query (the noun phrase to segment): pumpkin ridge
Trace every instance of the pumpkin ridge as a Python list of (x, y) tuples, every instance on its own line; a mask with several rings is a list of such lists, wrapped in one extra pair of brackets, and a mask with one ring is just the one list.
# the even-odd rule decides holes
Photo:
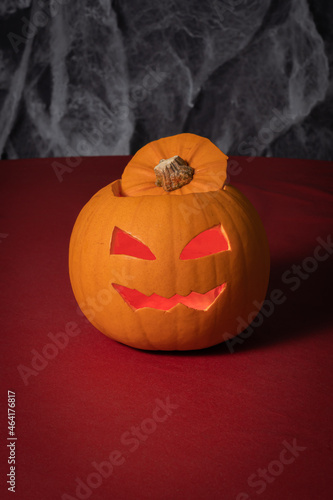
[[(237, 202), (242, 208), (248, 219), (252, 222), (251, 227), (255, 231), (253, 223), (253, 218), (260, 222), (263, 230), (262, 223), (256, 210), (252, 204), (244, 196), (237, 188), (229, 184), (224, 191), (226, 193), (234, 199), (236, 204)], [(254, 235), (256, 240), (258, 239), (258, 233), (260, 237), (261, 244), (267, 244), (267, 238), (264, 231), (260, 230)], [(251, 214), (248, 214), (250, 210)]]
[[(212, 203), (210, 205), (213, 209), (218, 219), (220, 219), (218, 211), (219, 212), (220, 210), (220, 203), (218, 206)], [(218, 275), (217, 268), (217, 261), (214, 257), (213, 261), (214, 263), (214, 269), (215, 281)], [(210, 219), (209, 221), (208, 214), (207, 215), (206, 211), (204, 211), (204, 215), (206, 222), (207, 227), (209, 227)], [(226, 287), (228, 287), (228, 285), (227, 281), (225, 281)], [(216, 324), (215, 329), (217, 326), (217, 317), (216, 320)], [(218, 298), (217, 296), (216, 300)]]
[[(253, 285), (249, 281), (249, 273), (247, 257), (244, 248), (242, 235), (239, 232), (233, 216), (232, 217), (228, 208), (230, 206), (224, 203), (223, 207), (233, 225), (233, 230), (237, 235), (239, 242), (238, 246), (241, 254), (241, 259), (244, 264), (245, 262), (245, 279), (242, 280), (246, 282), (246, 291), (243, 295), (243, 303), (241, 308), (239, 309), (244, 310), (248, 301), (250, 287)], [(236, 214), (238, 214), (238, 204), (236, 200), (232, 200), (236, 206)], [(242, 217), (243, 221), (247, 222), (244, 217)], [(235, 209), (233, 205), (233, 214)], [(231, 248), (232, 251), (232, 245)], [(228, 332), (223, 332), (226, 333)]]
[[(254, 207), (237, 188), (229, 185), (225, 192), (230, 197), (234, 200), (241, 210), (242, 216), (246, 226), (250, 230), (249, 239), (254, 242), (254, 248), (258, 253), (261, 248), (267, 247), (267, 241), (261, 221)], [(250, 300), (253, 284), (251, 284), (247, 278), (248, 287), (247, 285), (247, 302), (251, 302), (252, 311), (253, 313), (254, 304)], [(269, 273), (269, 256), (267, 262), (265, 257), (264, 260), (264, 266), (268, 268), (267, 272)], [(247, 273), (249, 276), (249, 267), (250, 263), (248, 259), (245, 259), (247, 268)], [(260, 284), (263, 280), (263, 276), (267, 273), (263, 270), (260, 275)], [(264, 252), (264, 257), (267, 255)], [(267, 288), (267, 282), (266, 284), (266, 290)]]

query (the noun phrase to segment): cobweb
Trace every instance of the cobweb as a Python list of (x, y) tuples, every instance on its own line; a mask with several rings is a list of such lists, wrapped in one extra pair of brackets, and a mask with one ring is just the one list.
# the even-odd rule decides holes
[(42, 2), (38, 0), (5, 0), (0, 5), (0, 152), (7, 158), (31, 157), (129, 154), (153, 139), (187, 131), (210, 137), (226, 154), (232, 154), (328, 157), (332, 152), (333, 137), (330, 129), (324, 122), (320, 133), (314, 133), (314, 123), (325, 111), (325, 104), (320, 114), (318, 108), (329, 94), (329, 69), (323, 41), (314, 22), (306, 0), (193, 0), (189, 1), (159, 0), (53, 0)]
[(57, 3), (57, 10), (42, 11), (34, 1), (30, 14), (30, 20), (39, 19), (35, 13), (45, 12), (45, 26), (30, 29), (30, 33), (36, 32), (24, 42), (11, 38), (15, 48), (21, 50), (15, 65), (9, 63), (8, 49), (2, 52), (2, 59), (7, 62), (5, 73), (1, 83), (7, 92), (2, 104), (1, 122), (5, 124), (0, 141), (2, 148), (8, 140), (8, 153), (10, 157), (92, 155), (125, 154), (129, 152), (129, 143), (133, 128), (132, 112), (128, 110), (128, 78), (125, 52), (114, 12), (107, 3), (86, 0)]

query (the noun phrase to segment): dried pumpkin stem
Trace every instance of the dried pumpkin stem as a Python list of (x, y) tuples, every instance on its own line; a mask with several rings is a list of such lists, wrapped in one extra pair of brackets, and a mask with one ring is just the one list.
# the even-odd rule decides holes
[(191, 182), (194, 174), (194, 169), (188, 165), (188, 163), (180, 157), (176, 155), (168, 159), (162, 159), (157, 166), (154, 167), (154, 171), (156, 175), (156, 186), (161, 187), (166, 191), (172, 191), (178, 189), (187, 184)]

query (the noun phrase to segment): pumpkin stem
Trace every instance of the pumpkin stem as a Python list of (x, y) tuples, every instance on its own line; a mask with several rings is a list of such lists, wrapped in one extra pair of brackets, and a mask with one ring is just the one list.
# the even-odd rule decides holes
[(156, 175), (156, 186), (161, 187), (166, 191), (172, 191), (178, 189), (187, 184), (191, 182), (194, 174), (194, 169), (188, 165), (188, 163), (177, 155), (167, 159), (161, 159), (158, 165), (154, 167), (154, 171)]

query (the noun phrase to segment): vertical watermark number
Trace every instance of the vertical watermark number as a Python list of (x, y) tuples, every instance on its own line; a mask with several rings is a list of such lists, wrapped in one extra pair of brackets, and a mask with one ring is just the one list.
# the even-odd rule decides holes
[(7, 478), (8, 490), (15, 493), (16, 481), (15, 465), (16, 463), (16, 439), (17, 441), (16, 432), (15, 419), (16, 415), (15, 410), (16, 401), (16, 397), (15, 392), (8, 390), (8, 435), (7, 439), (8, 457), (9, 472), (7, 474)]

